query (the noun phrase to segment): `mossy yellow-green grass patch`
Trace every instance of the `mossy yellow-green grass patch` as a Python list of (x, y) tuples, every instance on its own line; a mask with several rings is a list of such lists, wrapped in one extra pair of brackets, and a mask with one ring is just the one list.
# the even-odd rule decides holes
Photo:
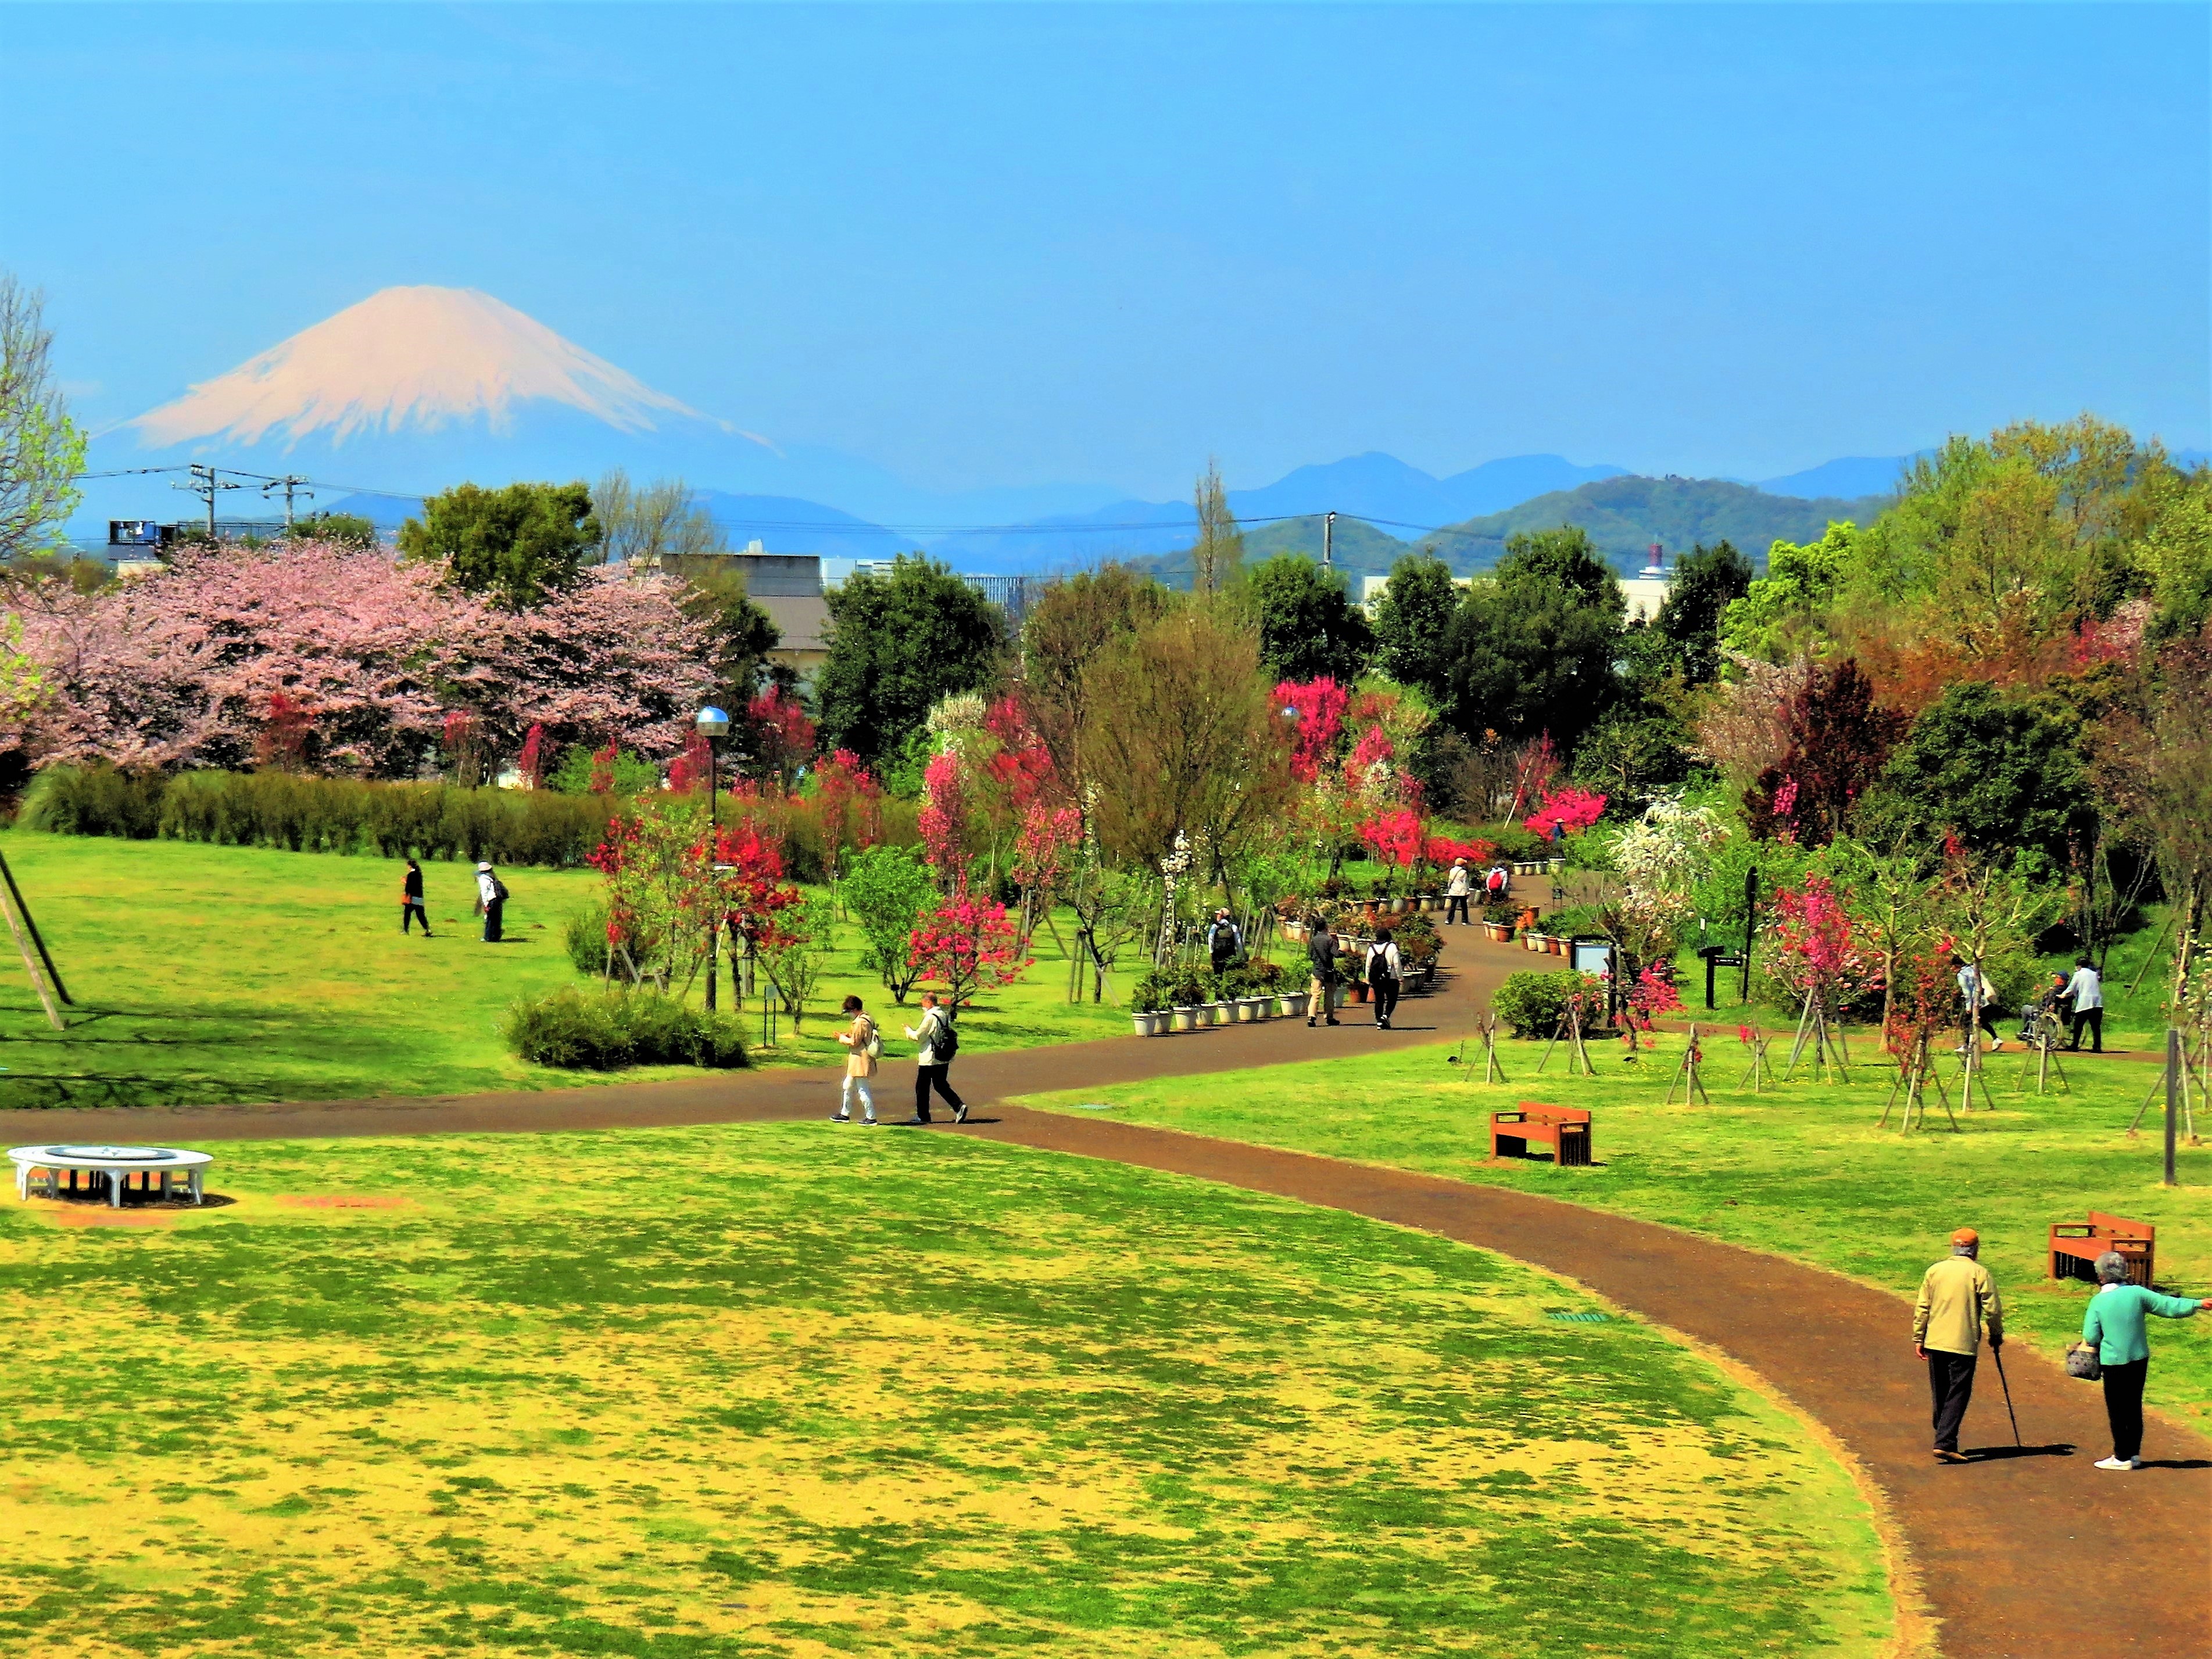
[[(431, 939), (399, 933), (399, 861), (170, 842), (131, 842), (9, 831), (0, 839), (79, 1006), (62, 1034), (49, 1029), (11, 949), (0, 960), (0, 1109), (265, 1102), (554, 1087), (685, 1076), (685, 1067), (641, 1067), (614, 1074), (562, 1072), (526, 1064), (507, 1052), (499, 1032), (503, 1012), (516, 998), (589, 981), (574, 968), (563, 943), (566, 922), (600, 884), (593, 871), (510, 870), (506, 944), (481, 944), (471, 872), (464, 863), (424, 863)], [(1115, 1007), (1066, 1002), (1066, 918), (1036, 936), (1036, 964), (1017, 984), (984, 994), (963, 1018), (963, 1047), (971, 1054), (1127, 1032), (1128, 1021)], [(758, 999), (740, 1011), (757, 1063), (821, 1065), (842, 1058), (830, 1012), (848, 992), (860, 994), (881, 1018), (894, 1058), (912, 1054), (899, 1031), (920, 1010), (898, 1008), (860, 961), (858, 929), (841, 925), (801, 1034), (779, 1018), (774, 1047), (763, 1048)]]
[[(2212, 1147), (2183, 1147), (2179, 1187), (2164, 1188), (2156, 1107), (2135, 1139), (2125, 1130), (2159, 1073), (2130, 1060), (2064, 1058), (2070, 1091), (2038, 1095), (2018, 1054), (1995, 1056), (1973, 1111), (1959, 1113), (1957, 1132), (1934, 1103), (1932, 1125), (1907, 1133), (1877, 1127), (1895, 1069), (1863, 1064), (1847, 1083), (1798, 1080), (1755, 1094), (1738, 1084), (1747, 1069), (1736, 1035), (1707, 1033), (1704, 1073), (1711, 1103), (1663, 1104), (1685, 1039), (1670, 1035), (1628, 1066), (1617, 1045), (1595, 1045), (1596, 1077), (1568, 1077), (1562, 1050), (1539, 1075), (1540, 1043), (1504, 1043), (1510, 1082), (1484, 1085), (1481, 1048), (1470, 1044), (1471, 1066), (1451, 1066), (1444, 1046), (1190, 1079), (1169, 1079), (1027, 1099), (1028, 1105), (1068, 1109), (1081, 1103), (1137, 1121), (1533, 1190), (1808, 1261), (1909, 1297), (1956, 1226), (1974, 1225), (2006, 1299), (2008, 1329), (2054, 1355), (2078, 1334), (2090, 1285), (2047, 1277), (2047, 1225), (2098, 1209), (2148, 1221), (2158, 1228), (2159, 1282), (2180, 1294), (2212, 1296)], [(1487, 1161), (1488, 1115), (1529, 1099), (1594, 1109), (1596, 1167), (1558, 1169), (1547, 1162)], [(2155, 1328), (2149, 1398), (2212, 1430), (2212, 1318)]]
[(1638, 1321), (1554, 1318), (1604, 1310), (1576, 1288), (1498, 1256), (1351, 1216), (1154, 1173), (939, 1136), (781, 1124), (602, 1134), (240, 1144), (223, 1148), (211, 1188), (233, 1202), (143, 1229), (58, 1226), (52, 1200), (0, 1204), (8, 1413), (0, 1430), (0, 1641), (11, 1653), (424, 1654), (456, 1650), (669, 1656), (894, 1654), (1875, 1655), (1893, 1623), (1872, 1518), (1845, 1472), (1778, 1410)]

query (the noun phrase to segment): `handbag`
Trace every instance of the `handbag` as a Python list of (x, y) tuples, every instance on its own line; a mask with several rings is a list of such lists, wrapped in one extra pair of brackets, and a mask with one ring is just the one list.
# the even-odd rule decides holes
[(2078, 1342), (2069, 1347), (2065, 1358), (2065, 1368), (2069, 1377), (2094, 1382), (2101, 1380), (2102, 1372), (2099, 1349), (2084, 1342)]

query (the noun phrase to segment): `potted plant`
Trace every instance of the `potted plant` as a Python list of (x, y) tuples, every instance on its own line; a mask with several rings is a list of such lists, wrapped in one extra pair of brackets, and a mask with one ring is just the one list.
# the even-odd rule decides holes
[(1133, 990), (1130, 1006), (1134, 1034), (1140, 1037), (1161, 1034), (1167, 1029), (1162, 996), (1156, 978), (1147, 975), (1139, 980)]
[(1187, 971), (1178, 976), (1170, 988), (1169, 994), (1172, 1000), (1174, 1029), (1179, 1031), (1194, 1030), (1201, 1022), (1203, 993), (1197, 976), (1193, 973)]

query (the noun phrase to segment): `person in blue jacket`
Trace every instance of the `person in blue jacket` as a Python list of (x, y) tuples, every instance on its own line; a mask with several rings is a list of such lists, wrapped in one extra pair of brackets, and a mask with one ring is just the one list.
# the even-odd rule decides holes
[(2094, 1466), (2102, 1470), (2132, 1470), (2141, 1468), (2140, 1452), (2143, 1429), (2142, 1401), (2149, 1358), (2146, 1331), (2147, 1316), (2185, 1319), (2212, 1305), (2212, 1301), (2163, 1295), (2148, 1288), (2126, 1283), (2129, 1264), (2120, 1254), (2107, 1251), (2094, 1264), (2101, 1286), (2088, 1304), (2082, 1328), (2082, 1342), (2098, 1349), (2108, 1418), (2114, 1443), (2112, 1455)]

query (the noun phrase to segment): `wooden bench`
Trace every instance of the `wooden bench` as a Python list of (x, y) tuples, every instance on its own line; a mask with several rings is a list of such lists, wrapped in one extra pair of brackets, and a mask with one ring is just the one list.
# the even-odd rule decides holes
[(1593, 1122), (1589, 1110), (1523, 1102), (1518, 1110), (1492, 1113), (1491, 1120), (1491, 1157), (1528, 1158), (1530, 1142), (1540, 1142), (1551, 1147), (1556, 1165), (1588, 1168), (1592, 1163)]
[(2051, 1224), (2048, 1235), (2049, 1271), (2051, 1279), (2077, 1279), (2096, 1283), (2094, 1261), (2106, 1252), (2120, 1254), (2127, 1261), (2129, 1284), (2149, 1286), (2154, 1273), (2155, 1226), (2092, 1210), (2086, 1221)]

